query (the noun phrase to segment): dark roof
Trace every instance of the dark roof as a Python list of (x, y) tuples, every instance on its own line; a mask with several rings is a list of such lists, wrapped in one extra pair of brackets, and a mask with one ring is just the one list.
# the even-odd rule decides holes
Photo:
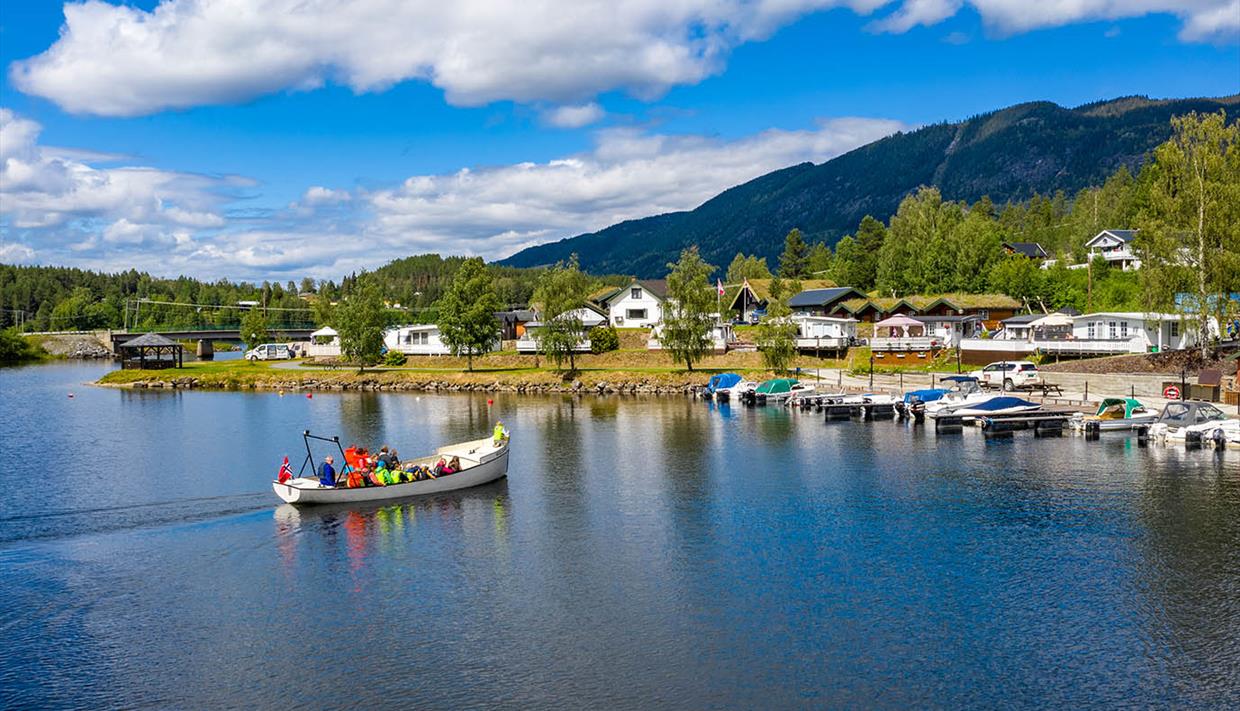
[(1125, 242), (1129, 242), (1133, 240), (1137, 234), (1137, 230), (1104, 230), (1108, 233)]
[(1030, 323), (1044, 317), (1044, 314), (1031, 313), (1010, 317), (999, 322), (1006, 325), (1022, 325)]
[(1057, 310), (1056, 313), (1059, 313), (1071, 316), (1077, 316), (1081, 315), (1081, 312), (1070, 306), (1066, 306)]
[(179, 346), (179, 343), (159, 334), (153, 332), (144, 334), (135, 338), (122, 342), (121, 347), (160, 347)]
[(1026, 257), (1031, 258), (1046, 258), (1047, 254), (1041, 245), (1035, 242), (1005, 242), (1002, 246)]
[(838, 288), (812, 289), (803, 291), (791, 297), (788, 302), (788, 307), (809, 307), (814, 306), (827, 307), (843, 299), (851, 298), (855, 296), (864, 298), (864, 294), (851, 287), (836, 287)]
[(626, 290), (636, 286), (640, 286), (661, 300), (666, 300), (667, 287), (665, 279), (654, 279), (638, 280), (634, 279), (631, 283), (622, 287), (618, 287), (596, 299), (598, 303), (606, 303)]

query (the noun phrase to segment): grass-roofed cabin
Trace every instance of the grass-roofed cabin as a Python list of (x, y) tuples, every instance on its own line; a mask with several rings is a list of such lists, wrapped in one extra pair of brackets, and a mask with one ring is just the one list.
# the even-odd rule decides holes
[[(764, 312), (769, 304), (771, 279), (753, 279), (745, 281), (738, 287), (729, 284), (729, 291), (736, 289), (728, 302), (728, 310), (736, 314), (742, 322), (757, 322), (757, 316)], [(837, 287), (833, 281), (824, 279), (811, 279), (799, 281), (802, 290), (822, 290)], [(788, 280), (782, 280), (786, 288), (794, 283)], [(791, 297), (791, 294), (784, 294), (785, 297)]]
[(123, 369), (159, 369), (183, 367), (183, 357), (184, 347), (179, 343), (156, 333), (147, 333), (127, 341), (117, 346)]

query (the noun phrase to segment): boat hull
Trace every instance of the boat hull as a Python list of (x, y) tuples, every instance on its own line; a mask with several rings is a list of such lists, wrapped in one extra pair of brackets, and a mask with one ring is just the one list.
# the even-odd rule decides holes
[(1077, 427), (1083, 429), (1090, 423), (1097, 423), (1098, 431), (1128, 431), (1137, 426), (1152, 425), (1157, 419), (1157, 413), (1152, 415), (1118, 419), (1101, 419), (1094, 417), (1086, 417), (1077, 421)]
[(435, 456), (470, 458), (477, 457), (477, 463), (456, 473), (432, 479), (391, 485), (359, 488), (322, 487), (316, 478), (295, 478), (284, 484), (272, 481), (273, 491), (284, 501), (297, 506), (365, 502), (414, 497), (481, 486), (506, 477), (508, 465), (508, 441), (495, 448), (490, 440), (479, 440), (438, 449)]

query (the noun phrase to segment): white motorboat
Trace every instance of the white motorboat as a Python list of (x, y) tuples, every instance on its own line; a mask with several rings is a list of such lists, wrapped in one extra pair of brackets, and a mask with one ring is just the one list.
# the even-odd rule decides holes
[(441, 458), (459, 457), (462, 467), (460, 471), (435, 478), (391, 485), (355, 488), (323, 486), (316, 477), (295, 477), (283, 483), (272, 481), (274, 492), (285, 502), (298, 505), (334, 504), (397, 499), (469, 488), (490, 483), (507, 476), (509, 441), (507, 437), (498, 443), (489, 438), (440, 447), (433, 455), (403, 463), (431, 467)]
[(1231, 419), (1215, 405), (1202, 401), (1175, 401), (1166, 404), (1158, 419), (1150, 428), (1150, 435), (1161, 441), (1194, 443), (1233, 444), (1240, 443), (1240, 420)]
[(1130, 431), (1136, 426), (1153, 424), (1159, 418), (1159, 413), (1151, 410), (1134, 398), (1105, 398), (1099, 405), (1097, 412), (1093, 415), (1078, 414), (1070, 421), (1073, 427), (1080, 430), (1113, 431)]
[(940, 379), (943, 384), (950, 384), (947, 390), (936, 400), (925, 402), (924, 409), (925, 415), (932, 418), (953, 414), (960, 408), (977, 405), (999, 396), (981, 391), (977, 378), (970, 376), (951, 376)]

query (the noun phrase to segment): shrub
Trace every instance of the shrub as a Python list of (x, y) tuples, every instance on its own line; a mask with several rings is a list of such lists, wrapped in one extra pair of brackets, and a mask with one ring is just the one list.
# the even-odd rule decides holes
[(599, 325), (590, 330), (589, 335), (591, 343), (591, 353), (598, 354), (618, 350), (620, 345), (619, 336), (615, 328), (610, 325)]
[(388, 351), (384, 357), (383, 362), (384, 366), (391, 366), (395, 367), (405, 365), (407, 361), (407, 357), (404, 353), (397, 351)]

